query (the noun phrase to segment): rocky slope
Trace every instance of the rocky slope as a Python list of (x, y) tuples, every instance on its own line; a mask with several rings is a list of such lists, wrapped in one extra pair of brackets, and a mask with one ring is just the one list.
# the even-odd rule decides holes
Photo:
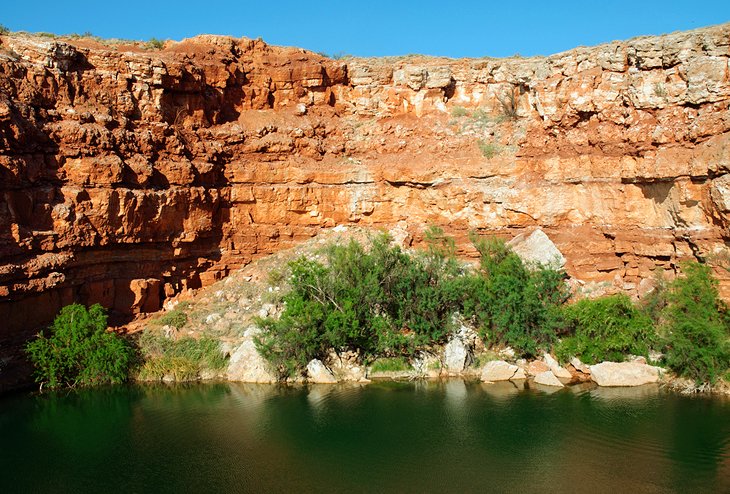
[(404, 229), (416, 243), (427, 224), (438, 224), (462, 240), (462, 254), (471, 253), (465, 240), (468, 230), (508, 236), (541, 227), (565, 254), (567, 271), (586, 289), (646, 291), (657, 266), (674, 273), (680, 260), (702, 256), (715, 264), (726, 294), (730, 285), (724, 270), (730, 206), (730, 24), (688, 32), (578, 49), (544, 58), (450, 60), (424, 57), (331, 60), (301, 49), (268, 46), (263, 41), (201, 35), (152, 52), (133, 45), (110, 45), (83, 39), (51, 39), (15, 34), (0, 39), (0, 340), (48, 321), (61, 306), (73, 301), (96, 302), (128, 314), (157, 310), (165, 298), (183, 290), (207, 285), (259, 256), (293, 245), (323, 229), (345, 224)]

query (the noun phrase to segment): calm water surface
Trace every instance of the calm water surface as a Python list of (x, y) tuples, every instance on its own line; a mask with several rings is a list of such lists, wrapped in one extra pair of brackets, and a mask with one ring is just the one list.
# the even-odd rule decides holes
[(567, 389), (554, 392), (518, 389), (509, 383), (490, 385), (453, 380), (433, 383), (387, 383), (364, 386), (319, 386), (292, 388), (263, 385), (213, 384), (127, 387), (36, 395), (18, 395), (0, 398), (0, 492), (95, 492), (489, 492), (730, 493), (730, 400), (680, 397), (650, 386), (634, 389)]

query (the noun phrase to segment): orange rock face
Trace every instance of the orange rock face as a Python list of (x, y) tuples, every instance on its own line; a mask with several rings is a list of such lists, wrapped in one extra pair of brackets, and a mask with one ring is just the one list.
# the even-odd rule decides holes
[(260, 41), (199, 35), (159, 51), (109, 46), (92, 41), (0, 36), (0, 315), (5, 333), (41, 325), (70, 301), (97, 302), (125, 313), (152, 311), (169, 295), (209, 283), (259, 256), (287, 247), (324, 229), (348, 223), (406, 230), (416, 243), (427, 225), (436, 223), (458, 237), (464, 255), (472, 254), (465, 240), (470, 230), (510, 237), (540, 226), (566, 256), (568, 272), (580, 290), (625, 290), (639, 295), (649, 289), (657, 266), (673, 275), (681, 259), (708, 258), (723, 277), (730, 206), (730, 84), (729, 80), (730, 24), (707, 29), (574, 50), (546, 58), (455, 60), (419, 57), (331, 60), (300, 49), (271, 47)]

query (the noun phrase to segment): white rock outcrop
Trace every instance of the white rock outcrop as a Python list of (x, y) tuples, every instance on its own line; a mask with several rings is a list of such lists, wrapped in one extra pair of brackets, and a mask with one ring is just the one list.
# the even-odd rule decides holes
[(450, 373), (461, 373), (469, 362), (471, 355), (470, 349), (461, 338), (455, 337), (449, 340), (444, 349), (444, 365), (446, 370)]
[(560, 251), (544, 232), (538, 228), (528, 235), (525, 233), (518, 235), (506, 244), (524, 261), (529, 264), (538, 264), (555, 268), (562, 268), (565, 264), (566, 260)]
[(307, 365), (307, 370), (308, 382), (313, 383), (333, 384), (338, 382), (338, 381), (332, 372), (325, 366), (323, 362), (318, 359), (312, 359)]
[(256, 383), (273, 383), (277, 381), (276, 377), (270, 370), (268, 364), (263, 357), (261, 357), (256, 348), (252, 338), (248, 338), (232, 352), (226, 374), (228, 381), (234, 381)]

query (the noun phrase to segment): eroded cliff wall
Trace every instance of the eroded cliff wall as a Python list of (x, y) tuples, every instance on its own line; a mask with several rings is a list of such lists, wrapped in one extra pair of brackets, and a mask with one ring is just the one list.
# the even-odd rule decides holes
[(463, 240), (470, 229), (509, 236), (540, 226), (566, 255), (568, 273), (585, 286), (642, 292), (658, 266), (672, 272), (683, 258), (708, 257), (723, 277), (730, 206), (730, 80), (730, 24), (688, 32), (578, 49), (545, 58), (451, 60), (423, 57), (331, 60), (301, 49), (273, 47), (259, 41), (202, 35), (149, 52), (139, 47), (13, 35), (0, 37), (0, 313), (4, 334), (46, 322), (62, 305), (75, 301), (98, 302), (122, 312), (157, 310), (163, 297), (208, 283), (260, 255), (286, 247), (325, 228), (354, 223), (406, 230), (416, 241), (427, 224), (439, 224)]

